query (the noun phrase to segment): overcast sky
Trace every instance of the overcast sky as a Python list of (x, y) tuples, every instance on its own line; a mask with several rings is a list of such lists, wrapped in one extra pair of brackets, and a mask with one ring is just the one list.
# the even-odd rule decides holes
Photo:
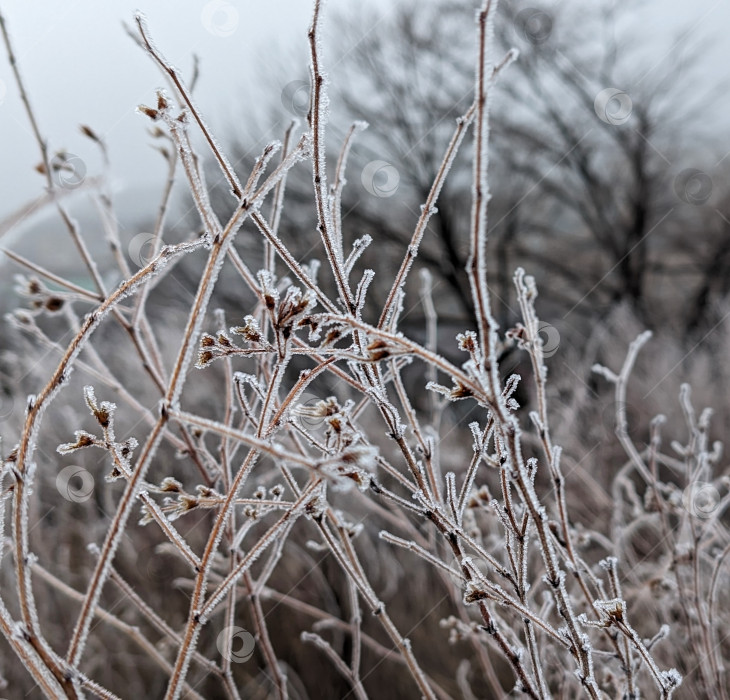
[[(0, 0), (39, 121), (51, 145), (79, 156), (91, 174), (99, 167), (93, 147), (79, 134), (78, 125), (83, 122), (103, 134), (109, 145), (114, 166), (116, 190), (158, 191), (164, 176), (162, 160), (152, 155), (146, 120), (134, 112), (139, 103), (153, 103), (155, 89), (163, 84), (159, 71), (124, 33), (121, 22), (130, 22), (138, 6), (146, 15), (157, 44), (176, 65), (189, 75), (193, 52), (200, 56), (202, 73), (197, 95), (210, 124), (224, 132), (245, 117), (248, 102), (263, 89), (282, 92), (281, 78), (266, 80), (266, 65), (297, 49), (304, 57), (312, 3), (308, 0), (111, 0), (103, 3), (98, 0)], [(647, 43), (656, 42), (656, 62), (679, 49), (670, 42), (677, 31), (684, 31), (683, 45), (715, 39), (717, 43), (705, 60), (708, 80), (720, 80), (730, 64), (730, 43), (726, 37), (730, 23), (730, 0), (652, 0), (636, 16), (637, 26), (647, 29)], [(0, 217), (5, 217), (27, 199), (42, 193), (43, 178), (30, 168), (40, 160), (4, 54), (0, 60)], [(328, 10), (346, 8), (349, 0), (329, 0)], [(398, 0), (362, 0), (371, 5), (384, 8)], [(291, 80), (307, 74), (300, 70)]]

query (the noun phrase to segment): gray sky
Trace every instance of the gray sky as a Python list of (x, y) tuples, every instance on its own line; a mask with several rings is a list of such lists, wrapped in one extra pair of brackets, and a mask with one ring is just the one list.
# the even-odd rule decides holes
[[(197, 97), (210, 124), (224, 135), (244, 114), (249, 99), (264, 88), (280, 93), (283, 86), (260, 80), (268, 61), (296, 48), (304, 55), (312, 3), (307, 0), (115, 0), (108, 2), (85, 0), (58, 2), (47, 0), (0, 0), (41, 127), (53, 148), (63, 148), (81, 158), (90, 175), (99, 170), (94, 147), (77, 131), (80, 123), (88, 124), (104, 136), (110, 147), (117, 191), (158, 192), (164, 179), (163, 160), (151, 152), (147, 120), (134, 112), (139, 103), (153, 104), (155, 89), (164, 84), (158, 70), (122, 31), (121, 20), (130, 23), (137, 6), (146, 14), (156, 43), (172, 62), (189, 75), (192, 53), (200, 55), (202, 72)], [(730, 0), (652, 1), (635, 14), (637, 25), (650, 31), (647, 42), (657, 42), (656, 61), (660, 63), (677, 48), (670, 39), (677, 31), (684, 31), (683, 47), (715, 37), (718, 45), (706, 57), (707, 79), (720, 79), (730, 63), (730, 44), (725, 36), (730, 25)], [(39, 159), (4, 53), (0, 62), (0, 218), (7, 216), (26, 200), (42, 193), (44, 179), (31, 169)], [(329, 0), (328, 10), (345, 8), (350, 0)], [(385, 0), (368, 0), (371, 5), (386, 7)], [(293, 79), (306, 75), (304, 68)]]
[[(310, 3), (285, 0), (223, 2), (219, 3), (123, 0), (108, 2), (85, 0), (59, 3), (46, 0), (30, 2), (2, 2), (20, 65), (42, 129), (54, 148), (62, 147), (88, 161), (89, 174), (99, 168), (94, 147), (78, 132), (78, 125), (84, 122), (104, 136), (110, 148), (117, 187), (160, 183), (164, 169), (161, 158), (153, 156), (146, 130), (150, 122), (134, 111), (139, 103), (153, 103), (155, 88), (165, 85), (157, 68), (123, 31), (122, 20), (130, 23), (138, 5), (145, 12), (155, 41), (172, 62), (189, 75), (194, 52), (201, 57), (201, 76), (197, 96), (212, 125), (226, 123), (215, 114), (229, 114), (232, 106), (242, 106), (243, 96), (235, 94), (256, 83), (263, 46), (274, 50), (298, 39), (305, 42)], [(30, 168), (40, 159), (4, 54), (0, 63), (0, 94), (5, 93), (0, 109), (0, 216), (5, 216), (22, 201), (41, 192), (44, 179)]]

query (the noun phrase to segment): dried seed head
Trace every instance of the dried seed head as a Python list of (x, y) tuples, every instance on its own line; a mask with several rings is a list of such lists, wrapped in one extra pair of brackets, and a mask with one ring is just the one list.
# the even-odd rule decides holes
[(309, 291), (302, 293), (299, 288), (291, 286), (288, 289), (285, 297), (280, 305), (276, 320), (276, 326), (280, 329), (291, 329), (295, 323), (302, 321), (302, 317), (309, 312), (314, 305), (314, 295)]
[(81, 133), (90, 139), (98, 143), (102, 142), (100, 138), (88, 125), (80, 125), (80, 129)]
[(593, 604), (595, 608), (605, 616), (608, 622), (619, 622), (623, 621), (625, 612), (626, 605), (624, 601), (617, 598), (607, 600), (596, 600)]
[(369, 344), (367, 348), (371, 361), (379, 361), (385, 359), (391, 355), (390, 346), (385, 340), (377, 339)]
[(106, 475), (105, 480), (110, 483), (115, 481), (119, 479), (123, 476), (122, 472), (119, 470), (117, 466), (114, 466), (109, 474)]
[(138, 112), (145, 115), (154, 121), (156, 121), (161, 117), (160, 113), (156, 110), (152, 108), (148, 107), (144, 105), (140, 105), (136, 108)]
[(77, 442), (71, 443), (66, 443), (58, 445), (57, 452), (64, 455), (72, 453), (77, 450), (99, 444), (99, 441), (97, 437), (85, 431), (75, 431), (74, 436)]
[(477, 352), (478, 347), (477, 336), (473, 331), (466, 331), (468, 332), (457, 334), (457, 343), (460, 350), (474, 354)]
[(214, 357), (213, 352), (207, 350), (201, 351), (198, 355), (198, 359), (195, 367), (202, 369), (210, 365)]
[(253, 316), (247, 315), (244, 319), (244, 325), (242, 326), (231, 328), (230, 332), (236, 335), (242, 335), (249, 343), (257, 343), (261, 342), (263, 338), (261, 332), (259, 324)]
[(62, 308), (64, 304), (64, 300), (57, 296), (49, 296), (46, 300), (44, 305), (47, 310), (53, 313), (58, 311)]
[(97, 401), (94, 390), (92, 386), (86, 386), (84, 389), (85, 400), (90, 411), (102, 428), (106, 429), (110, 427), (112, 420), (116, 405), (110, 402), (102, 401), (100, 405)]
[(321, 490), (304, 505), (304, 511), (307, 517), (316, 520), (320, 520), (326, 511), (328, 504), (324, 492)]
[(335, 343), (341, 336), (341, 330), (338, 328), (331, 328), (327, 333), (322, 343), (322, 346), (328, 346)]
[(477, 587), (473, 582), (468, 582), (466, 591), (464, 597), (464, 601), (466, 605), (471, 604), (488, 598), (486, 592)]
[(162, 492), (173, 492), (177, 493), (182, 492), (182, 484), (177, 480), (172, 477), (167, 477), (160, 483), (159, 490)]
[(526, 343), (528, 339), (526, 328), (520, 323), (517, 323), (514, 328), (508, 329), (505, 333), (505, 337), (511, 340), (517, 341), (519, 347), (524, 347), (524, 343)]
[(210, 487), (205, 485), (200, 484), (196, 486), (196, 491), (200, 499), (201, 498), (219, 498), (222, 496), (216, 490)]

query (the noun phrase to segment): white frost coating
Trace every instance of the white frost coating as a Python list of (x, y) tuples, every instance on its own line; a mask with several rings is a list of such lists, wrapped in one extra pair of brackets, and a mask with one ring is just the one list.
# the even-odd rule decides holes
[(176, 363), (180, 368), (177, 378), (169, 393), (170, 406), (175, 410), (179, 410), (179, 401), (189, 368), (197, 348), (197, 342), (201, 332), (205, 314), (217, 280), (224, 262), (226, 254), (234, 238), (229, 235), (218, 250), (218, 254), (209, 261), (208, 267), (210, 271), (207, 284), (199, 288), (194, 307), (187, 324), (183, 341)]
[(356, 307), (358, 314), (360, 314), (365, 303), (367, 290), (375, 275), (374, 269), (366, 269), (358, 286), (356, 291), (355, 300)]
[(307, 265), (302, 266), (304, 270), (314, 284), (317, 284), (317, 280), (319, 271), (321, 267), (321, 261), (317, 258), (312, 258)]
[(469, 424), (469, 428), (471, 432), (474, 441), (473, 446), (473, 452), (481, 452), (481, 442), (482, 437), (480, 427), (478, 422), (474, 421)]
[(618, 564), (618, 559), (614, 556), (609, 556), (599, 561), (599, 566), (603, 569), (607, 571), (613, 570)]
[[(271, 544), (275, 542), (280, 531), (292, 523), (280, 520), (265, 533), (248, 552), (244, 559), (236, 568), (235, 572), (230, 576), (213, 592), (205, 603), (204, 610), (199, 611), (201, 624), (205, 624), (215, 609), (223, 600), (230, 589), (236, 582), (264, 552)], [(291, 511), (294, 520), (302, 514), (300, 509)], [(221, 538), (223, 533), (221, 527)], [(220, 542), (219, 538), (216, 548)]]
[(206, 136), (224, 175), (240, 190), (241, 186), (237, 180), (233, 169), (203, 118), (200, 110), (195, 104), (189, 91), (183, 81), (181, 72), (166, 60), (154, 43), (149, 32), (147, 20), (144, 14), (137, 10), (135, 17), (146, 42), (150, 45), (148, 49), (154, 58), (165, 70), (173, 75), (178, 89), (181, 93), (185, 102), (194, 113), (201, 129)]
[(368, 233), (353, 241), (352, 251), (345, 262), (344, 267), (346, 273), (349, 274), (357, 261), (362, 254), (372, 242), (372, 238)]
[[(0, 599), (0, 619), (2, 619), (3, 625), (12, 631), (13, 640), (22, 647), (27, 657), (36, 662), (37, 657), (36, 652), (27, 641), (28, 631), (26, 627), (20, 622), (15, 621), (6, 607), (1, 597)], [(57, 697), (65, 697), (65, 693), (58, 682), (44, 663), (36, 663), (31, 666), (25, 665), (31, 675), (39, 675), (50, 689), (55, 690)]]
[(661, 680), (665, 688), (675, 688), (681, 685), (683, 677), (675, 667), (666, 671), (660, 673)]
[(261, 287), (263, 295), (271, 295), (275, 303), (279, 302), (280, 292), (277, 284), (276, 284), (272, 274), (267, 269), (261, 269), (257, 274), (257, 278)]
[[(87, 316), (73, 351), (67, 360), (59, 366), (59, 371), (69, 373), (75, 359), (103, 318), (119, 300), (141, 285), (148, 275), (137, 273), (135, 282), (125, 288), (121, 287), (116, 294), (108, 298), (104, 305)], [(134, 488), (132, 496), (128, 501), (128, 507), (118, 512), (118, 527), (112, 535), (104, 543), (105, 563), (94, 580), (103, 581), (108, 577), (110, 564), (122, 535), (136, 495)], [(26, 460), (28, 461), (33, 451), (43, 413), (60, 390), (60, 385), (51, 385), (51, 389), (47, 391), (46, 397), (35, 414), (35, 420), (28, 415), (24, 434), (29, 435)], [(73, 630), (78, 639), (76, 653), (70, 661), (73, 666), (82, 653), (88, 634), (92, 615), (87, 615), (81, 628)], [(24, 498), (21, 507), (23, 521), (22, 548), (27, 552), (27, 498)], [(30, 587), (30, 577), (26, 576), (26, 594), (32, 618), (37, 617), (34, 601)], [(156, 439), (147, 445), (148, 460), (144, 467), (148, 466), (162, 437), (162, 431), (158, 431)], [(89, 610), (93, 610), (97, 603), (101, 592), (101, 586), (97, 585), (91, 594)], [(30, 490), (32, 481), (26, 473), (26, 493)], [(146, 469), (140, 471), (136, 487), (142, 482)], [(154, 269), (149, 266), (143, 270)]]

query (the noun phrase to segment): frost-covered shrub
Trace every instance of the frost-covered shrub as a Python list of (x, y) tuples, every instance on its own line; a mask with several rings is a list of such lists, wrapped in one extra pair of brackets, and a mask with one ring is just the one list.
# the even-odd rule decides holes
[[(310, 31), (311, 95), (307, 125), (292, 124), (281, 142), (266, 147), (245, 182), (240, 179), (203, 121), (183, 78), (154, 46), (142, 16), (136, 18), (140, 42), (175, 87), (139, 112), (153, 122), (171, 173), (187, 182), (203, 228), (178, 243), (161, 245), (166, 217), (158, 214), (151, 255), (136, 271), (118, 254), (119, 281), (112, 290), (102, 280), (60, 198), (55, 203), (94, 285), (90, 290), (23, 260), (30, 273), (18, 282), (30, 305), (10, 318), (16, 330), (55, 358), (16, 386), (14, 394), (34, 384), (10, 447), (4, 447), (0, 520), (6, 536), (0, 594), (0, 631), (36, 686), (48, 697), (183, 697), (314, 696), (398, 697), (503, 696), (512, 691), (534, 698), (671, 696), (686, 674), (700, 694), (722, 697), (727, 679), (723, 664), (727, 602), (722, 583), (728, 540), (725, 519), (728, 485), (716, 476), (720, 449), (708, 441), (709, 412), (695, 415), (687, 386), (680, 395), (690, 439), (663, 452), (660, 417), (652, 421), (649, 441), (641, 447), (627, 422), (626, 386), (646, 333), (633, 342), (623, 367), (595, 368), (615, 389), (615, 433), (628, 458), (612, 481), (609, 523), (579, 523), (572, 517), (587, 481), (576, 487), (554, 439), (535, 282), (520, 269), (513, 276), (523, 320), (502, 333), (494, 322), (486, 276), (488, 104), (491, 87), (517, 56), (490, 56), (492, 4), (479, 11), (475, 99), (456, 124), (441, 167), (414, 226), (413, 238), (377, 317), (362, 313), (375, 272), (357, 264), (370, 239), (350, 240), (343, 230), (340, 206), (349, 153), (363, 124), (352, 125), (332, 175), (324, 156), (328, 113), (318, 1)], [(428, 274), (421, 278), (427, 342), (418, 344), (399, 331), (407, 281), (452, 162), (470, 130), (474, 135), (474, 175), (468, 277), (477, 317), (454, 341), (465, 361), (457, 365), (437, 353), (438, 323)], [(293, 167), (311, 167), (322, 261), (298, 262), (278, 234), (287, 174)], [(228, 221), (220, 221), (212, 209), (190, 133), (201, 129), (237, 206)], [(156, 307), (156, 294), (181, 259), (202, 262), (194, 298), (184, 316)], [(236, 272), (241, 291), (236, 309), (214, 308), (220, 271)], [(526, 378), (501, 373), (499, 355), (512, 345), (525, 355), (531, 368)], [(235, 246), (240, 227), (255, 226), (262, 246), (255, 256)], [(7, 656), (2, 669), (13, 690), (32, 688)], [(423, 396), (415, 397), (403, 377), (413, 364), (421, 367)], [(46, 144), (38, 137), (49, 190), (57, 186)], [(529, 382), (532, 405), (522, 408), (515, 397), (520, 381)]]

